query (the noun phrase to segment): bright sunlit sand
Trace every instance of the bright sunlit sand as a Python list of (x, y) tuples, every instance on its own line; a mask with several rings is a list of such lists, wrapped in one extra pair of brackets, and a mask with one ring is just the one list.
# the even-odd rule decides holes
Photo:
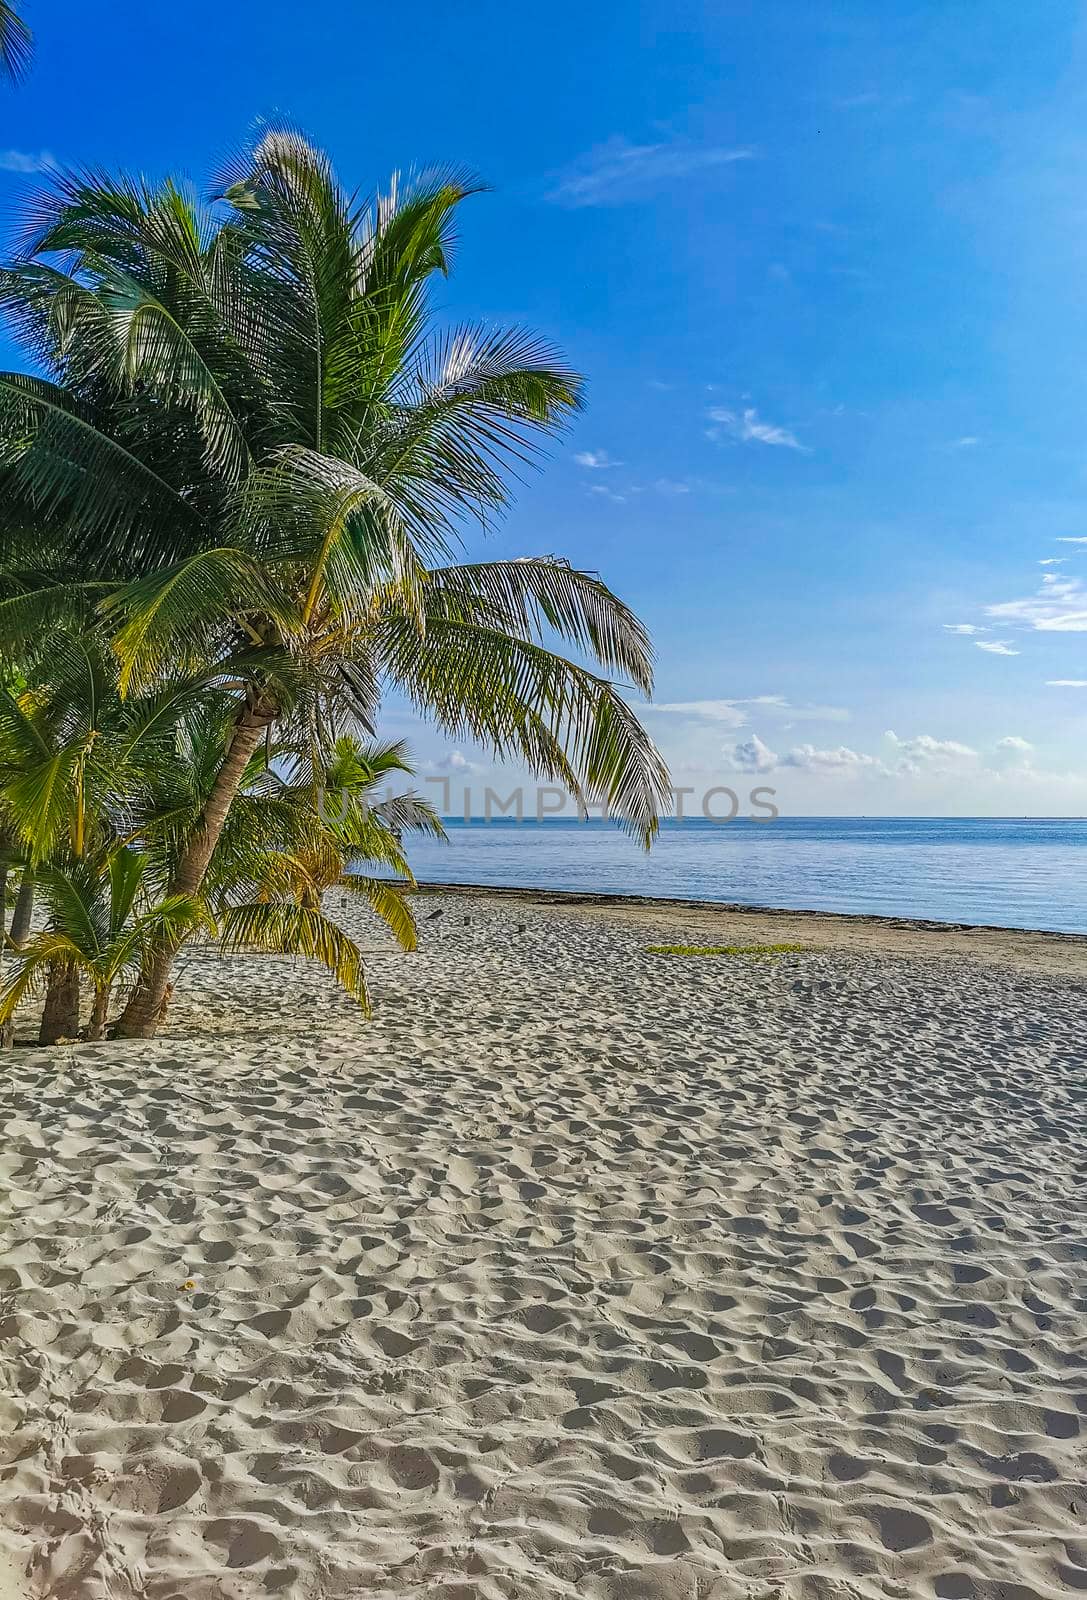
[[(7, 1254), (3, 1273), (4, 1529), (12, 1593), (69, 1600), (190, 1600), (381, 1595), (459, 1600), (883, 1600), (1054, 1600), (1087, 1587), (1085, 1306), (1083, 1055), (1087, 969), (1082, 941), (1037, 935), (944, 935), (871, 923), (438, 895), (419, 901), (423, 948), (411, 957), (362, 925), (377, 1013), (370, 1026), (313, 969), (277, 958), (193, 956), (162, 1040), (17, 1051), (4, 1085)], [(730, 946), (749, 943), (817, 946), (757, 959), (651, 955), (646, 945)]]

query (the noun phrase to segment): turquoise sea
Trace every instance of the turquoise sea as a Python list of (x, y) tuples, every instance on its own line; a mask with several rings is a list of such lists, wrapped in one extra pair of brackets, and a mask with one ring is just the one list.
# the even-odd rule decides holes
[(448, 842), (408, 840), (408, 856), (421, 881), (670, 897), (793, 909), (809, 909), (1087, 933), (1087, 819), (789, 818), (768, 822), (666, 822), (650, 855), (611, 825), (596, 821), (447, 820)]

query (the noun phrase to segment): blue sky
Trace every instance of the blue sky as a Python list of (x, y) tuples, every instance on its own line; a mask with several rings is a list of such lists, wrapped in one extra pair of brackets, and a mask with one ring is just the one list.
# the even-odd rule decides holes
[[(420, 1), (405, 13), (334, 0), (302, 9), (279, 0), (190, 1), (183, 12), (114, 2), (95, 18), (72, 0), (25, 0), (39, 50), (30, 83), (0, 99), (0, 203), (9, 217), (38, 160), (208, 175), (260, 117), (290, 117), (330, 151), (345, 182), (370, 190), (397, 168), (451, 161), (478, 171), (494, 188), (466, 209), (455, 277), (439, 291), (448, 315), (530, 326), (554, 339), (589, 380), (589, 408), (523, 492), (492, 550), (558, 553), (600, 571), (648, 620), (659, 650), (658, 709), (646, 715), (682, 784), (769, 782), (789, 813), (1081, 814), (1087, 810), (1087, 205), (1087, 15), (1079, 2), (1047, 0), (1044, 17), (1012, 0), (985, 4), (672, 0), (524, 7)], [(409, 732), (422, 767), (480, 789), (492, 773), (481, 753), (449, 746), (391, 706), (389, 730)]]

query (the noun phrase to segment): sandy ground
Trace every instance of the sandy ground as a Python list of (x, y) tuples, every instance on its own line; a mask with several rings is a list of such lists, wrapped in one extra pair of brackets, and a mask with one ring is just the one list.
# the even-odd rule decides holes
[[(1087, 944), (962, 935), (860, 936), (860, 926), (657, 908), (582, 908), (484, 896), (422, 899), (423, 950), (405, 958), (368, 933), (378, 1018), (368, 1027), (312, 971), (289, 962), (197, 956), (184, 973), (168, 1038), (149, 1044), (16, 1051), (1, 1080), (4, 1258), (0, 1294), (3, 1600), (219, 1600), (374, 1595), (447, 1600), (1034, 1600), (1087, 1592)], [(644, 945), (793, 937), (821, 948), (767, 962), (655, 957)]]

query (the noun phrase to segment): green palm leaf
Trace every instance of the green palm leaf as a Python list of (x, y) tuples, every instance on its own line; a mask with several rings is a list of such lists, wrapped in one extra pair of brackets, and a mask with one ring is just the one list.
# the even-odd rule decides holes
[(430, 620), (423, 639), (402, 619), (388, 618), (377, 629), (378, 648), (392, 678), (454, 738), (471, 737), (491, 747), (499, 757), (520, 757), (535, 771), (557, 779), (592, 802), (601, 803), (648, 846), (669, 793), (667, 768), (645, 731), (610, 683), (536, 644), (472, 623)]
[(178, 522), (185, 526), (196, 516), (193, 506), (156, 471), (131, 449), (98, 426), (92, 414), (65, 390), (41, 378), (18, 372), (0, 373), (0, 461), (10, 492), (25, 500), (38, 516), (54, 525), (51, 536), (68, 535), (68, 554), (73, 560), (103, 552), (103, 542), (123, 537), (128, 560), (150, 562), (176, 546)]
[(29, 28), (13, 7), (4, 0), (0, 0), (0, 73), (13, 82), (20, 82), (28, 72), (33, 50), (33, 37)]
[(257, 902), (231, 907), (224, 913), (220, 946), (225, 950), (257, 949), (264, 952), (303, 956), (321, 962), (368, 1017), (371, 1011), (361, 952), (351, 939), (321, 912), (289, 904)]

